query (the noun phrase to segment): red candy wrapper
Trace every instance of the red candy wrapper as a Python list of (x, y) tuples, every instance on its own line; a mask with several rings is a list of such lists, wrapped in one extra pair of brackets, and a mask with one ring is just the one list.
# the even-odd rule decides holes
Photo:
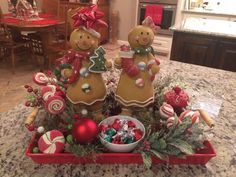
[(143, 132), (139, 129), (135, 129), (133, 130), (135, 139), (137, 141), (141, 139), (143, 135)]
[(108, 125), (104, 124), (100, 125), (99, 130), (101, 135), (104, 139), (104, 140), (114, 144), (128, 144), (132, 143), (141, 139), (143, 135), (143, 131), (142, 133), (141, 129), (137, 128), (135, 123), (133, 121), (129, 121), (120, 119), (116, 119), (111, 123), (113, 124)]
[(131, 121), (128, 121), (128, 127), (134, 127), (132, 128), (136, 127), (135, 123)]
[(120, 120), (119, 119), (115, 119), (115, 120), (111, 126), (113, 128), (116, 130), (119, 130), (121, 127)]
[(100, 125), (99, 127), (99, 131), (105, 133), (108, 128), (108, 126), (106, 125)]

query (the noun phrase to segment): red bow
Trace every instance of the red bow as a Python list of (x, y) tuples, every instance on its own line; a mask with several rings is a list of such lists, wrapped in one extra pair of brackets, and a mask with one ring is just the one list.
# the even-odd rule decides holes
[(142, 23), (142, 25), (150, 28), (153, 30), (154, 34), (157, 34), (158, 30), (160, 30), (160, 27), (155, 25), (155, 23), (154, 23), (152, 18), (149, 16), (147, 16)]
[(98, 10), (97, 6), (96, 5), (92, 5), (92, 6), (84, 8), (72, 16), (72, 19), (76, 21), (74, 21), (74, 26), (77, 27), (83, 26), (89, 29), (90, 28), (91, 28), (95, 30), (99, 27), (102, 26), (108, 27), (107, 23), (100, 19), (104, 16), (104, 13)]
[(72, 71), (73, 71), (71, 76), (68, 78), (67, 83), (70, 84), (74, 83), (78, 78), (79, 76), (82, 63), (80, 62), (84, 59), (88, 59), (91, 54), (90, 52), (78, 52), (73, 50), (69, 50), (62, 58), (59, 58), (56, 62), (56, 63), (61, 65), (64, 64), (70, 64), (71, 66)]

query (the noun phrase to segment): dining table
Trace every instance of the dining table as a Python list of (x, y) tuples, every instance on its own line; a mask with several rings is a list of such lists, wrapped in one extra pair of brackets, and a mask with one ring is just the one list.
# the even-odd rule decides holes
[(0, 24), (5, 26), (10, 29), (13, 41), (18, 42), (23, 39), (22, 38), (22, 33), (31, 34), (33, 33), (38, 35), (41, 43), (42, 43), (42, 50), (43, 54), (44, 58), (46, 54), (50, 45), (52, 44), (53, 40), (53, 36), (55, 35), (55, 31), (59, 28), (62, 28), (64, 24), (65, 26), (65, 21), (61, 20), (57, 16), (49, 14), (39, 14), (39, 17), (35, 19), (21, 19), (16, 17), (11, 13), (7, 13), (9, 14), (3, 14), (2, 20), (1, 18), (0, 20)]

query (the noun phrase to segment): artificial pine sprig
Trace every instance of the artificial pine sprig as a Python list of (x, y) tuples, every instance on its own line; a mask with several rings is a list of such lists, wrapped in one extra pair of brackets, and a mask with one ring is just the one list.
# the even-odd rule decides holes
[[(180, 157), (184, 155), (187, 155), (195, 153), (195, 149), (200, 148), (203, 146), (203, 145), (200, 140), (201, 135), (203, 131), (196, 125), (192, 125), (192, 121), (190, 117), (186, 117), (182, 122), (178, 122), (177, 116), (173, 125), (169, 130), (167, 129), (161, 129), (160, 131), (152, 133), (151, 135), (147, 137), (143, 144), (144, 147), (138, 148), (141, 152), (143, 159), (144, 164), (148, 167), (150, 167), (151, 155), (155, 156), (163, 160), (167, 160), (168, 162), (168, 155), (172, 155)], [(149, 147), (147, 149), (147, 142), (149, 143)]]
[(100, 143), (99, 140), (96, 139), (92, 142), (94, 143), (84, 144), (78, 144), (73, 141), (72, 143), (69, 143), (70, 145), (66, 147), (66, 151), (70, 152), (76, 155), (76, 156), (85, 157), (85, 156), (92, 159), (95, 159), (95, 155), (98, 153), (102, 152), (104, 149)]

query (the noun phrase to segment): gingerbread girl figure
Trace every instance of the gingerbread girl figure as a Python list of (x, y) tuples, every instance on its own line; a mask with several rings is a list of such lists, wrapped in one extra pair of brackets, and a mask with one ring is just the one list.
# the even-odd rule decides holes
[(121, 46), (120, 57), (115, 60), (115, 67), (123, 69), (119, 80), (116, 92), (116, 99), (123, 105), (122, 114), (130, 115), (132, 112), (132, 108), (137, 107), (145, 107), (153, 103), (154, 99), (154, 90), (152, 82), (155, 78), (155, 76), (159, 71), (160, 67), (159, 66), (160, 63), (158, 59), (156, 59), (154, 55), (154, 51), (151, 45), (153, 42), (154, 36), (154, 32), (157, 28), (152, 21), (151, 17), (147, 17), (143, 22), (143, 24), (134, 28), (129, 32), (128, 39), (130, 46)]
[(71, 34), (70, 38), (70, 42), (72, 49), (67, 52), (64, 56), (58, 60), (59, 65), (57, 69), (57, 74), (60, 81), (68, 84), (66, 92), (66, 97), (74, 104), (77, 109), (82, 110), (82, 114), (86, 114), (89, 111), (93, 113), (95, 119), (99, 120), (102, 116), (101, 112), (102, 104), (106, 96), (106, 87), (103, 80), (101, 73), (105, 72), (112, 66), (111, 62), (106, 61), (104, 57), (105, 52), (102, 46), (98, 47), (99, 43), (100, 34), (95, 30), (99, 27), (108, 26), (105, 22), (101, 20), (103, 13), (98, 10), (96, 5), (85, 8), (77, 12), (72, 18), (75, 20), (74, 25), (76, 28)]

